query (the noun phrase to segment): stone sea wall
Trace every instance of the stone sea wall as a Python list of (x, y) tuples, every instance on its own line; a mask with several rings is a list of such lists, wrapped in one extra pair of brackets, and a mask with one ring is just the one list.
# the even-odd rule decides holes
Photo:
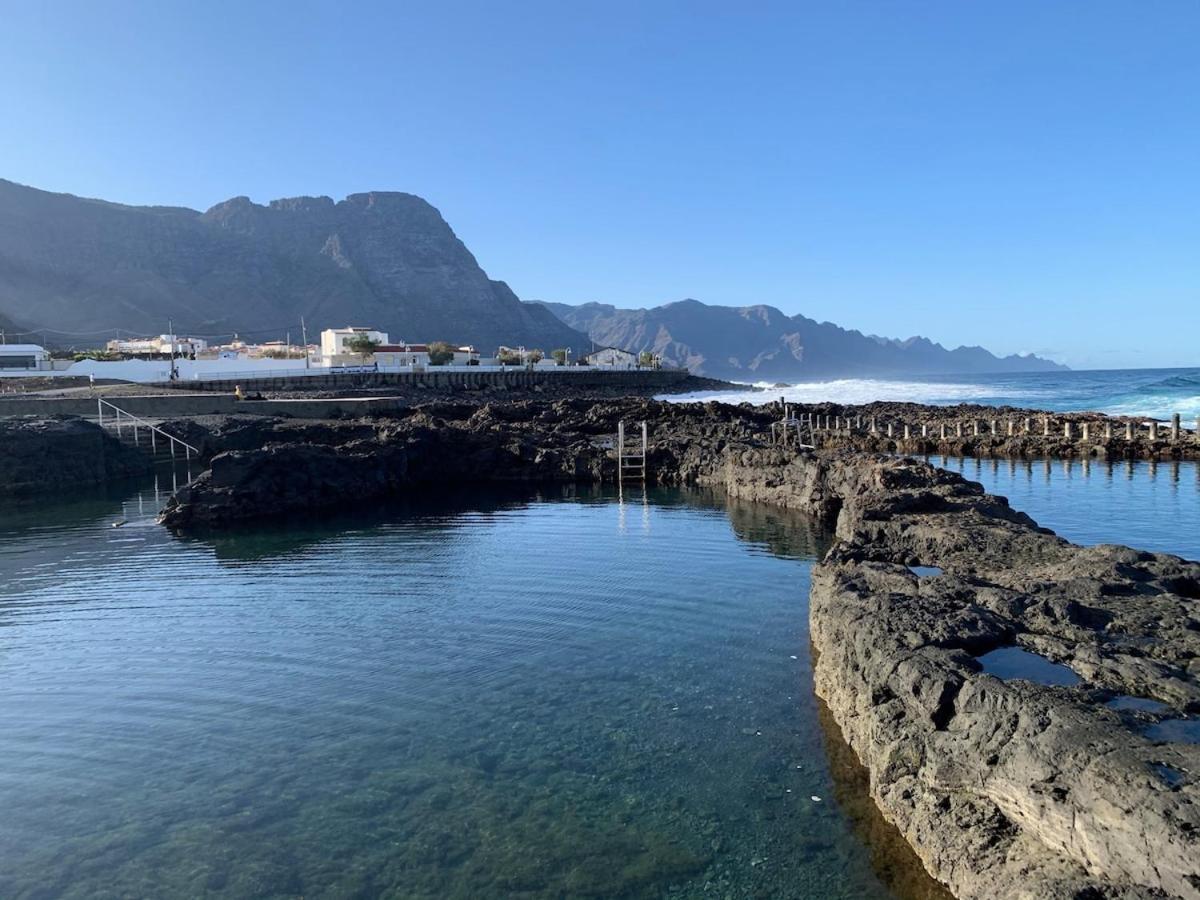
[[(803, 509), (835, 523), (838, 541), (813, 574), (811, 622), (817, 692), (870, 776), (870, 792), (887, 819), (896, 825), (930, 872), (961, 898), (1035, 898), (1200, 897), (1200, 595), (1200, 564), (1116, 546), (1085, 548), (1069, 544), (962, 477), (915, 461), (846, 453), (817, 453), (786, 459), (759, 452), (728, 460), (721, 480), (734, 495)], [(1028, 661), (1031, 670), (1009, 681), (987, 673), (979, 658), (996, 651)], [(1069, 686), (1039, 683), (1046, 666)]]
[[(1179, 415), (1163, 421), (1142, 417), (1112, 416), (1091, 412), (1054, 413), (1041, 410), (1006, 407), (997, 408), (968, 404), (945, 407), (906, 403), (880, 402), (855, 407), (832, 404), (786, 405), (786, 410), (799, 424), (807, 440), (822, 448), (839, 447), (873, 452), (980, 457), (1025, 458), (1170, 459), (1200, 459), (1200, 421), (1186, 421)], [(786, 404), (776, 403), (771, 406), (780, 416)]]
[(63, 491), (147, 473), (153, 468), (149, 457), (121, 443), (95, 424), (78, 419), (0, 418), (0, 496), (18, 496), (44, 491)]

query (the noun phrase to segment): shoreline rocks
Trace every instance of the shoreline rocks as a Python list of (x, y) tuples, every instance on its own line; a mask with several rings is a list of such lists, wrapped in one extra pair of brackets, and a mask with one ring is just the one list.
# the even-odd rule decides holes
[(123, 444), (94, 423), (74, 418), (54, 418), (22, 417), (0, 420), (0, 496), (23, 496), (41, 492), (61, 491), (145, 474), (152, 470), (153, 463), (148, 456)]
[[(872, 798), (918, 853), (928, 870), (961, 898), (1200, 897), (1200, 745), (1155, 739), (1155, 724), (1200, 712), (1200, 563), (1113, 546), (1079, 548), (1049, 533), (969, 481), (911, 460), (864, 458), (833, 464), (824, 484), (840, 499), (835, 547), (815, 569), (810, 603), (816, 690), (869, 774)], [(1002, 679), (983, 671), (980, 655), (1013, 646), (1069, 667), (1080, 679), (1074, 687), (1052, 686), (1024, 678)], [(1123, 696), (1161, 703), (1155, 713), (1109, 706)], [(909, 565), (939, 566), (943, 573), (921, 577)]]

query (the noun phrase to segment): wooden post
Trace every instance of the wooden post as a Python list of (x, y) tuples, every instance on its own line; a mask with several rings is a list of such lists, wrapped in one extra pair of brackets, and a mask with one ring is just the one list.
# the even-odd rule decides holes
[(1126, 440), (1131, 442), (1134, 438), (1134, 426), (1132, 422), (1126, 422)]
[(922, 438), (928, 438), (928, 427), (927, 423), (922, 423), (921, 428), (921, 434)]
[[(860, 430), (862, 426), (861, 415), (856, 415), (855, 420), (855, 426), (854, 424), (855, 429)], [(1200, 419), (1197, 420), (1200, 421)]]
[(1090, 423), (1085, 421), (1086, 422), (1081, 423), (1081, 437), (1084, 442), (1089, 442), (1090, 438)]
[(1158, 425), (1157, 420), (1151, 420), (1149, 423), (1149, 439), (1152, 441), (1158, 441)]
[(1050, 421), (1048, 416), (1043, 416), (1043, 437), (1050, 437)]
[(1068, 440), (1073, 440), (1073, 423), (1069, 421), (1064, 423), (1064, 438)]
[[(648, 432), (647, 421), (641, 422), (642, 438), (642, 476), (643, 484), (646, 480), (647, 468)], [(784, 427), (786, 431), (786, 423)]]
[(877, 426), (876, 419), (873, 415), (870, 420), (869, 432), (872, 434), (877, 434)]
[(1180, 439), (1181, 421), (1180, 414), (1176, 413), (1172, 415), (1171, 428), (1171, 438), (1172, 442), (1176, 442)]
[(910, 425), (906, 423), (903, 426), (903, 440), (908, 441), (911, 437), (911, 430)]
[(1108, 420), (1105, 420), (1104, 427), (1104, 438), (1106, 442), (1111, 441), (1113, 437), (1112, 421)]
[(1007, 436), (1011, 438), (1015, 435), (1016, 425), (1015, 421), (1010, 418), (1007, 422)]
[(940, 438), (944, 441), (947, 437), (947, 426), (945, 422), (941, 422), (940, 425)]
[(972, 424), (973, 428), (973, 435), (978, 438), (981, 434), (981, 424), (979, 420), (973, 420)]
[(894, 425), (892, 422), (888, 422), (886, 429), (886, 433), (888, 438), (894, 437)]
[(1026, 417), (1024, 420), (1024, 433), (1028, 435), (1033, 433), (1033, 421), (1031, 417)]
[(963, 426), (961, 421), (955, 422), (955, 436), (959, 438), (963, 437)]
[(618, 451), (618, 484), (623, 482), (624, 467), (623, 462), (625, 439), (625, 429), (623, 420), (618, 423), (618, 439), (617, 443)]

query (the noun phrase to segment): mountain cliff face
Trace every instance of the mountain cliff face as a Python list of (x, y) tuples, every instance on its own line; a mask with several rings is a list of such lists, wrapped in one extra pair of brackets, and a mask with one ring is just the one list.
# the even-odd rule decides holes
[(552, 303), (543, 304), (573, 328), (583, 331), (598, 345), (613, 346), (638, 352), (650, 349), (672, 364), (686, 365), (696, 374), (746, 381), (841, 377), (878, 377), (965, 373), (1004, 373), (1063, 369), (1059, 364), (1033, 356), (998, 357), (979, 347), (960, 347), (951, 351), (920, 336), (901, 341), (870, 336), (797, 315), (790, 317), (770, 306), (725, 307), (708, 305), (689, 299), (649, 309), (619, 309), (611, 305), (588, 303), (580, 306)]
[(322, 328), (361, 324), (387, 331), (395, 340), (470, 342), (489, 353), (501, 344), (583, 349), (587, 341), (544, 308), (522, 303), (504, 282), (491, 280), (434, 207), (412, 194), (385, 192), (354, 194), (337, 203), (327, 197), (290, 198), (259, 206), (240, 196), (202, 213), (184, 208), (128, 206), (41, 191), (0, 180), (0, 314), (31, 327), (48, 327), (53, 332), (96, 332), (97, 342), (115, 332), (164, 333), (169, 317), (179, 332), (216, 335), (233, 332), (264, 339), (299, 336), (300, 316), (306, 319), (311, 341)]

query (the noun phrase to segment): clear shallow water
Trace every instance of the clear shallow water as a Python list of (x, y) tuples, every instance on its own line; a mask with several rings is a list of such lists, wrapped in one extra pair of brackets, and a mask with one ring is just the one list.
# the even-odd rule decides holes
[(1080, 683), (1081, 679), (1074, 671), (1067, 666), (1053, 662), (1038, 654), (1016, 647), (1002, 647), (977, 657), (977, 661), (982, 667), (982, 671), (1003, 680), (1020, 679), (1044, 685), (1072, 686)]
[(873, 813), (834, 729), (822, 729), (812, 687), (806, 622), (809, 567), (826, 542), (805, 520), (757, 507), (716, 505), (701, 495), (664, 492), (618, 504), (610, 497), (452, 498), (385, 511), (370, 521), (332, 521), (208, 540), (178, 540), (153, 524), (153, 493), (0, 510), (0, 895), (6, 898), (155, 896), (454, 897), (890, 897), (879, 871), (910, 896), (935, 896)]
[(789, 402), (806, 403), (829, 402), (857, 404), (879, 401), (896, 401), (946, 405), (969, 403), (997, 406), (1007, 405), (1059, 411), (1097, 411), (1117, 415), (1136, 415), (1165, 419), (1179, 412), (1191, 428), (1200, 412), (1200, 368), (1054, 372), (1005, 375), (934, 376), (892, 380), (880, 379), (844, 379), (794, 384), (782, 388), (767, 384), (749, 386), (744, 390), (665, 396), (659, 399), (678, 401), (713, 400), (761, 404), (785, 397)]
[(963, 474), (967, 478), (982, 483), (989, 492), (1007, 497), (1012, 505), (1069, 540), (1082, 544), (1114, 543), (1200, 560), (1200, 466), (1194, 461), (1151, 462), (1147, 461), (1016, 460), (982, 459), (937, 456), (928, 458), (931, 463)]

